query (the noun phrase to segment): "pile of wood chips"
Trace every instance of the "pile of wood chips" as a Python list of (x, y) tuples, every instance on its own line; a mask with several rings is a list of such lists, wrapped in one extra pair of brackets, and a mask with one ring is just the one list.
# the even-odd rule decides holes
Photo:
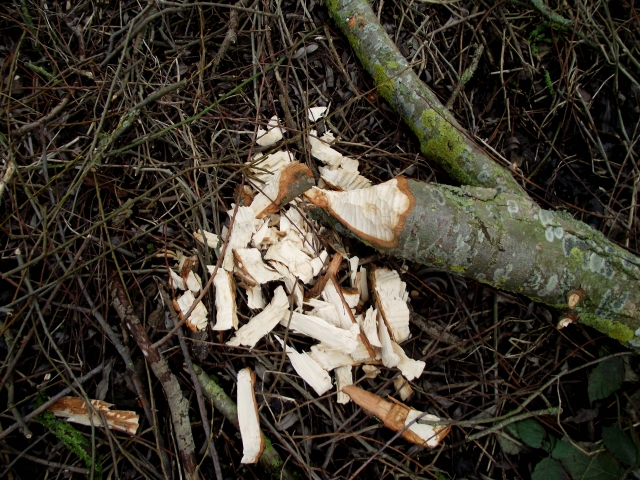
[[(299, 352), (272, 333), (284, 348), (294, 370), (320, 397), (335, 387), (330, 373), (334, 372), (338, 403), (346, 403), (353, 400), (409, 440), (434, 448), (448, 432), (448, 427), (429, 425), (441, 419), (412, 409), (400, 403), (391, 404), (377, 396), (353, 386), (353, 367), (361, 366), (367, 376), (375, 376), (378, 365), (398, 368), (401, 374), (393, 384), (404, 401), (412, 392), (409, 382), (421, 376), (426, 363), (408, 357), (400, 344), (410, 338), (408, 292), (397, 271), (372, 266), (369, 272), (359, 264), (359, 258), (336, 254), (331, 261), (319, 238), (325, 229), (306, 215), (306, 201), (303, 195), (289, 200), (290, 194), (308, 191), (312, 181), (312, 173), (284, 150), (267, 155), (258, 154), (251, 160), (249, 185), (244, 186), (241, 205), (234, 205), (228, 212), (230, 228), (224, 227), (220, 236), (202, 231), (194, 233), (195, 239), (215, 252), (219, 259), (217, 266), (206, 265), (215, 287), (216, 315), (212, 330), (235, 332), (226, 345), (252, 348), (279, 324), (294, 334), (305, 335), (319, 341), (306, 352)], [(370, 182), (358, 173), (358, 161), (344, 156), (329, 145), (333, 138), (329, 133), (319, 137), (313, 129), (309, 138), (311, 154), (326, 165), (321, 168), (321, 186), (333, 191), (359, 191), (364, 199), (372, 198)], [(206, 329), (209, 323), (208, 312), (202, 301), (194, 303), (202, 288), (197, 257), (171, 252), (178, 264), (169, 273), (173, 289), (184, 292), (174, 300), (174, 307), (183, 318), (193, 308), (185, 323), (194, 331)], [(242, 371), (238, 378), (238, 408), (245, 448), (243, 463), (255, 463), (263, 451), (255, 446), (259, 423), (255, 399), (240, 398), (253, 390), (254, 374)], [(283, 130), (276, 116), (268, 122), (268, 130), (259, 130), (257, 142), (265, 147), (281, 141)], [(237, 286), (245, 291), (248, 306), (256, 314), (248, 323), (239, 326), (235, 294)], [(367, 208), (370, 216), (381, 210), (374, 200), (363, 206), (362, 202), (354, 202), (353, 218), (359, 217), (358, 209)], [(339, 284), (337, 273), (344, 259), (349, 265), (349, 286)], [(316, 122), (326, 111), (326, 107), (316, 107), (309, 112), (309, 119)]]

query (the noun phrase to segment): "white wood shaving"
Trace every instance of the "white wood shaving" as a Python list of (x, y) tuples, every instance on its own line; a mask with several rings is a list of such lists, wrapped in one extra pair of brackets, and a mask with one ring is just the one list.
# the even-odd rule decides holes
[(289, 317), (289, 304), (288, 297), (280, 285), (274, 292), (274, 296), (269, 305), (261, 312), (240, 328), (235, 335), (226, 345), (237, 346), (241, 345), (253, 348), (261, 338), (267, 334), (280, 322)]

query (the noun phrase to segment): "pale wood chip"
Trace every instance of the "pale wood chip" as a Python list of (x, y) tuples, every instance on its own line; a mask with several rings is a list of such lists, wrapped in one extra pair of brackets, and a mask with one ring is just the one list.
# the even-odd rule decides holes
[(343, 157), (341, 164), (341, 168), (349, 172), (356, 172), (356, 174), (359, 170), (359, 164), (358, 160), (351, 158), (347, 157)]
[(297, 247), (294, 243), (287, 239), (271, 246), (267, 251), (264, 258), (267, 260), (273, 260), (281, 263), (287, 267), (291, 273), (301, 280), (305, 284), (309, 282), (313, 277), (313, 269), (311, 265), (311, 259)]
[(307, 313), (311, 315), (319, 317), (325, 320), (329, 323), (337, 327), (342, 328), (342, 324), (336, 308), (332, 303), (317, 299), (309, 299), (305, 304), (313, 307), (313, 309)]
[(213, 330), (221, 331), (238, 328), (238, 321), (236, 307), (235, 287), (232, 274), (225, 270), (219, 268), (213, 281), (215, 288), (216, 320)]
[(402, 342), (410, 337), (410, 330), (409, 326), (410, 316), (410, 312), (407, 303), (408, 293), (406, 289), (406, 285), (400, 278), (398, 272), (384, 268), (374, 268), (372, 271), (372, 284), (375, 294), (378, 309), (391, 334), (392, 339), (398, 343)]
[(339, 349), (345, 353), (349, 354), (355, 351), (358, 343), (357, 339), (359, 332), (359, 325), (353, 324), (351, 329), (347, 330), (335, 327), (321, 318), (294, 312), (289, 322), (289, 318), (282, 319), (280, 323), (286, 327), (288, 323), (291, 330), (314, 338), (331, 348)]
[(308, 117), (309, 121), (313, 122), (317, 122), (327, 114), (328, 107), (324, 106), (319, 106), (315, 107), (310, 107), (308, 110)]
[[(68, 422), (77, 423), (83, 425), (90, 426), (92, 422), (96, 426), (102, 426), (102, 421), (99, 415), (88, 411), (87, 405), (83, 399), (79, 397), (68, 397), (63, 397), (46, 409), (56, 416), (66, 418)], [(109, 409), (114, 405), (103, 401), (92, 399), (91, 404), (97, 412), (103, 414), (110, 429), (125, 432), (135, 436), (138, 427), (139, 417), (134, 411), (112, 410)]]
[(400, 362), (400, 358), (393, 348), (393, 341), (392, 341), (388, 330), (384, 322), (381, 318), (378, 318), (378, 334), (381, 345), (382, 362), (385, 367), (389, 368), (397, 366)]
[[(201, 300), (196, 306), (187, 320), (186, 325), (193, 331), (200, 331), (205, 329), (209, 320), (207, 319), (208, 312)], [(181, 319), (188, 311), (194, 303), (196, 299), (191, 291), (188, 290), (174, 302), (174, 306), (179, 313)]]
[(401, 400), (405, 401), (408, 398), (413, 394), (413, 390), (406, 379), (402, 376), (397, 376), (393, 383), (395, 390), (400, 396)]
[(377, 317), (378, 315), (377, 310), (372, 307), (369, 307), (364, 316), (361, 327), (363, 332), (373, 347), (382, 347), (382, 346), (378, 332)]
[(311, 155), (326, 164), (337, 168), (342, 163), (343, 155), (329, 146), (329, 143), (334, 140), (333, 135), (326, 134), (319, 138), (318, 138), (316, 130), (310, 130), (309, 141), (311, 148)]
[(278, 142), (283, 138), (284, 129), (280, 125), (279, 120), (277, 116), (273, 116), (269, 121), (267, 126), (267, 130), (261, 129), (263, 128), (258, 128), (256, 136), (256, 143), (261, 146), (269, 146), (273, 145)]
[(266, 156), (260, 153), (254, 156), (252, 160), (248, 163), (252, 165), (250, 172), (253, 177), (248, 181), (254, 186), (259, 187), (273, 177), (274, 174), (288, 164), (294, 161), (294, 158), (292, 154), (286, 151), (279, 151)]
[(366, 364), (361, 366), (362, 369), (365, 374), (365, 378), (375, 379), (380, 372), (380, 371), (381, 370), (374, 365), (370, 365)]
[(248, 307), (254, 310), (261, 310), (266, 307), (266, 302), (264, 298), (261, 286), (257, 285), (259, 286), (252, 287), (246, 290)]
[[(223, 261), (223, 268), (228, 271), (232, 272), (234, 267), (234, 258), (233, 249), (245, 248), (249, 243), (256, 232), (254, 224), (255, 216), (251, 207), (238, 207), (238, 208), (226, 249)], [(234, 212), (234, 208), (227, 212), (230, 218), (233, 218)]]
[(355, 365), (357, 363), (352, 356), (345, 353), (340, 350), (329, 347), (321, 343), (317, 345), (313, 345), (309, 354), (312, 358), (326, 370), (331, 371), (339, 367)]
[(217, 248), (219, 244), (219, 238), (217, 234), (202, 230), (193, 233), (194, 238), (201, 244), (213, 249)]
[(337, 403), (345, 404), (351, 401), (351, 398), (346, 394), (341, 391), (345, 386), (353, 385), (352, 366), (342, 366), (335, 369), (336, 387), (338, 392), (337, 397)]
[(399, 360), (397, 367), (402, 373), (407, 380), (412, 381), (416, 378), (419, 378), (422, 374), (426, 365), (425, 361), (416, 360), (409, 358), (404, 351), (404, 349), (395, 342), (392, 341), (392, 347)]
[(263, 262), (261, 252), (255, 248), (241, 248), (239, 249), (234, 249), (234, 254), (236, 261), (236, 266), (240, 269), (254, 281), (253, 286), (260, 285), (273, 281), (279, 280), (283, 277), (278, 272), (270, 268)]
[(237, 346), (241, 345), (253, 348), (259, 340), (271, 331), (277, 324), (285, 319), (289, 317), (289, 304), (288, 297), (280, 285), (274, 292), (274, 296), (270, 303), (264, 310), (254, 317), (246, 324), (239, 329), (231, 340), (226, 344), (232, 346)]
[[(321, 367), (314, 359), (305, 352), (301, 353), (297, 352), (293, 347), (287, 346), (286, 353), (294, 369), (303, 380), (311, 386), (316, 392), (320, 396), (332, 388), (333, 384), (329, 375), (326, 370)], [(282, 340), (276, 337), (282, 345)]]
[(247, 464), (257, 463), (261, 456), (265, 446), (265, 442), (261, 432), (259, 416), (254, 387), (256, 379), (255, 373), (249, 368), (244, 368), (238, 372), (237, 381), (237, 410), (239, 427), (243, 445), (243, 456), (240, 463)]
[(170, 277), (170, 284), (174, 289), (179, 290), (183, 290), (181, 291), (187, 290), (187, 286), (186, 286), (184, 281), (181, 276), (171, 269), (169, 269)]
[(344, 304), (339, 290), (340, 288), (335, 280), (332, 276), (326, 283), (325, 287), (322, 292), (322, 296), (325, 301), (334, 305), (340, 320), (340, 324), (343, 329), (349, 329), (354, 323), (354, 318), (352, 313), (349, 308), (349, 306)]
[(276, 261), (268, 262), (282, 277), (287, 293), (293, 297), (295, 306), (297, 311), (302, 311), (304, 298), (304, 293), (302, 288), (296, 278), (285, 265)]

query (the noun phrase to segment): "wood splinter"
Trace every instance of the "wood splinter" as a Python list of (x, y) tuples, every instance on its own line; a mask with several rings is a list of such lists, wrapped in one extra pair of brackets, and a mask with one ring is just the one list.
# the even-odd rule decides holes
[(255, 374), (251, 369), (247, 367), (238, 372), (237, 381), (237, 402), (238, 420), (243, 446), (243, 456), (240, 463), (247, 464), (257, 463), (260, 458), (265, 447), (265, 441), (260, 429), (260, 425), (254, 387), (256, 379)]
[(402, 437), (411, 442), (432, 449), (438, 446), (450, 431), (450, 427), (431, 425), (426, 422), (438, 422), (442, 420), (438, 417), (421, 412), (399, 402), (392, 403), (385, 400), (381, 397), (355, 386), (344, 386), (341, 391), (350, 396), (353, 401), (369, 413), (374, 415), (383, 422), (386, 427), (398, 432), (402, 431)]
[[(68, 422), (89, 426), (93, 423), (96, 426), (102, 426), (102, 421), (99, 416), (92, 412), (91, 417), (84, 399), (77, 397), (71, 397), (67, 396), (62, 398), (49, 407), (47, 410), (56, 416), (66, 418)], [(133, 411), (109, 410), (114, 405), (100, 400), (91, 399), (90, 402), (97, 413), (103, 415), (110, 429), (125, 432), (134, 436), (138, 428), (139, 416)]]

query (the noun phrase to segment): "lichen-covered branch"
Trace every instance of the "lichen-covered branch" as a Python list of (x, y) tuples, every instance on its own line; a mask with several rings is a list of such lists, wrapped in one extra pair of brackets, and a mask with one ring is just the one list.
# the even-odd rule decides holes
[(109, 290), (113, 306), (120, 318), (144, 355), (146, 360), (163, 387), (170, 410), (176, 441), (186, 478), (190, 480), (196, 478), (197, 472), (197, 464), (195, 456), (195, 446), (191, 429), (189, 414), (189, 403), (182, 393), (177, 377), (171, 371), (165, 359), (156, 348), (152, 348), (152, 343), (139, 319), (135, 314), (124, 287), (117, 274), (110, 275)]
[[(239, 430), (237, 407), (236, 403), (226, 394), (223, 388), (200, 367), (194, 363), (193, 367), (203, 391), (204, 396), (211, 401), (216, 409), (221, 412), (224, 416), (235, 428)], [(271, 442), (263, 433), (265, 443), (265, 447), (259, 460), (260, 464), (269, 475), (274, 475), (285, 480), (293, 480), (295, 477), (286, 467), (278, 452), (276, 451)]]
[(522, 294), (562, 310), (569, 310), (569, 292), (585, 290), (581, 300), (574, 307), (575, 295), (571, 296), (571, 307), (582, 323), (589, 325), (631, 347), (640, 348), (640, 260), (608, 240), (603, 235), (565, 213), (543, 210), (527, 197), (482, 187), (455, 187), (429, 184), (399, 177), (386, 183), (366, 189), (343, 192), (332, 192), (314, 188), (305, 194), (313, 203), (328, 212), (354, 235), (380, 251), (464, 276), (501, 289)]
[(394, 108), (419, 139), (422, 153), (429, 159), (439, 164), (456, 180), (464, 185), (491, 187), (526, 195), (523, 189), (514, 179), (509, 171), (497, 163), (474, 142), (432, 91), (421, 81), (381, 26), (367, 0), (326, 0), (326, 5), (331, 15), (346, 36), (365, 69), (372, 75), (379, 92)]

